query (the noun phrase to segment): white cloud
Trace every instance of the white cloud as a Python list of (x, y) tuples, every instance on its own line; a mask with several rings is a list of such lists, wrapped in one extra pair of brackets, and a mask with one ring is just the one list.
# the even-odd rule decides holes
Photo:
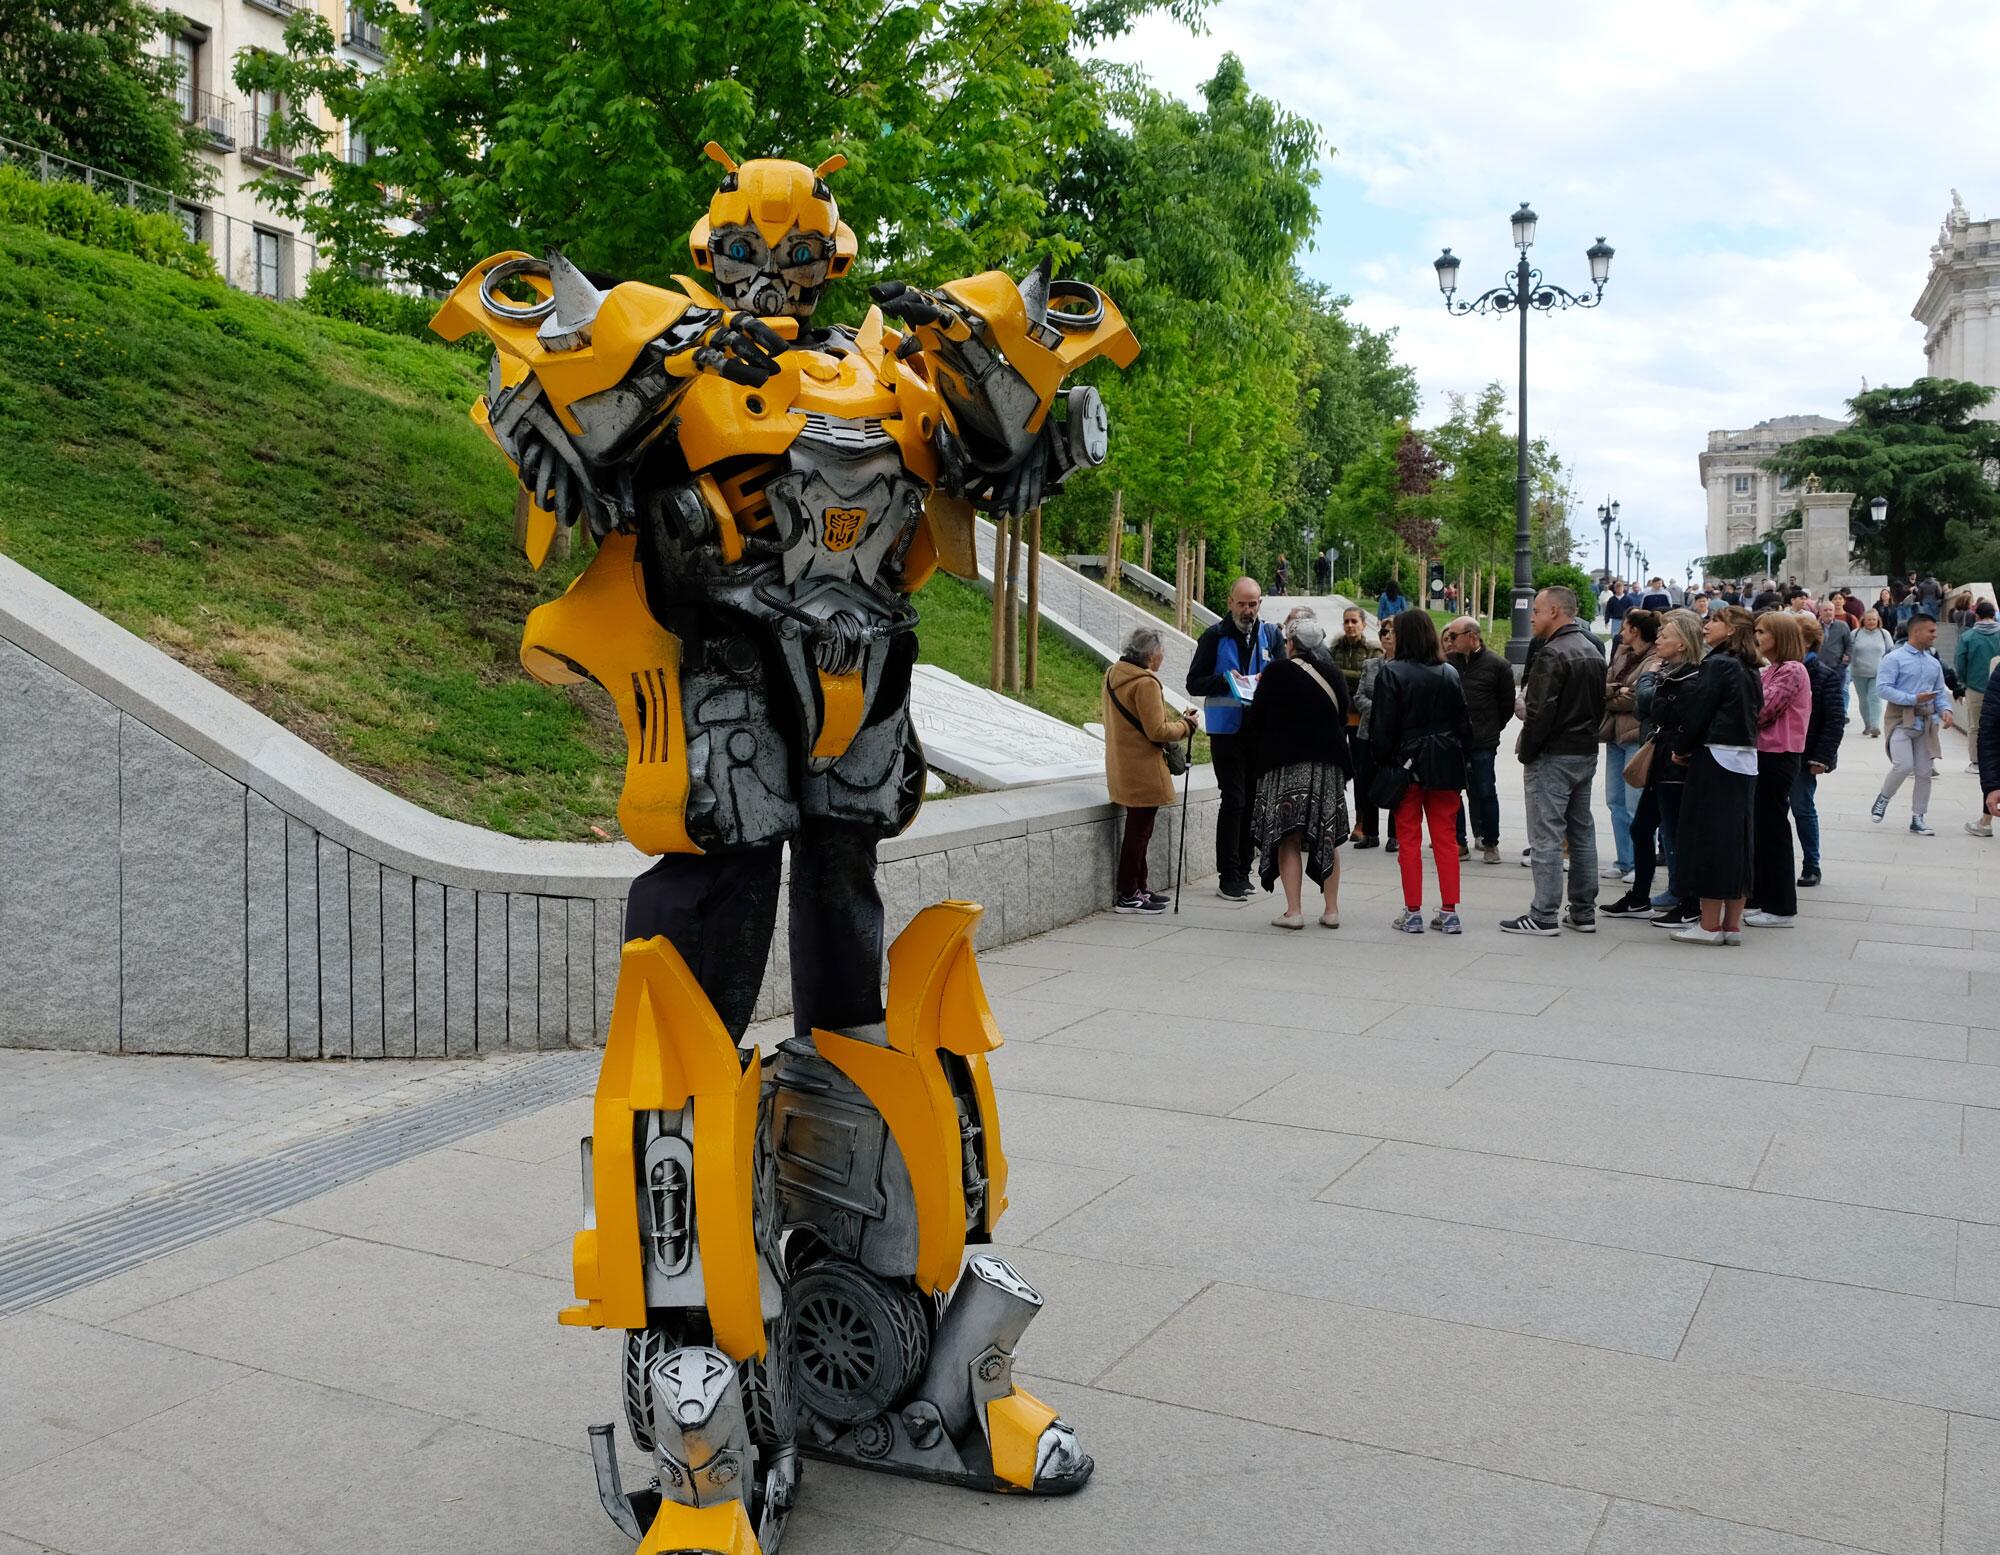
[(2000, 138), (1992, 132), (2000, 9), (1963, 0), (1910, 0), (1893, 7), (1856, 0), (1553, 0), (1540, 6), (1385, 7), (1367, 0), (1220, 0), (1200, 37), (1154, 18), (1112, 52), (1144, 65), (1159, 86), (1190, 98), (1224, 50), (1244, 58), (1253, 88), (1319, 123), (1336, 149), (1323, 171), (1322, 209), (1354, 212), (1342, 230), (1323, 220), (1307, 269), (1352, 294), (1359, 318), (1397, 330), (1435, 417), (1447, 392), (1515, 378), (1514, 321), (1446, 316), (1430, 262), (1446, 243), (1465, 261), (1461, 288), (1482, 291), (1512, 262), (1505, 216), (1524, 197), (1543, 217), (1533, 259), (1573, 291), (1587, 282), (1583, 249), (1600, 231), (1619, 249), (1602, 308), (1530, 319), (1530, 435), (1547, 435), (1576, 470), (1590, 506), (1609, 490), (1659, 571), (1704, 551), (1705, 508), (1695, 463), (1709, 430), (1791, 413), (1835, 414), (1863, 382), (1904, 382), (1923, 372), (1922, 329), (1909, 317), (1952, 186), (1962, 190), (1976, 220), (2000, 212)]

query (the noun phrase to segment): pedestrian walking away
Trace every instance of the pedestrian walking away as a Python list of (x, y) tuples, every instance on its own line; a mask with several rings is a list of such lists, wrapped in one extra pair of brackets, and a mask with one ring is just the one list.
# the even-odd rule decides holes
[[(1529, 912), (1502, 922), (1503, 932), (1550, 937), (1563, 925), (1579, 932), (1594, 932), (1598, 889), (1596, 836), (1591, 807), (1605, 697), (1604, 661), (1596, 645), (1577, 618), (1577, 599), (1568, 588), (1551, 587), (1534, 596), (1529, 627), (1539, 646), (1533, 648), (1523, 695), (1522, 725), (1515, 750), (1525, 769), (1526, 809), (1535, 896)], [(1568, 908), (1563, 910), (1564, 842), (1568, 845)]]
[(1503, 861), (1499, 850), (1500, 806), (1497, 788), (1497, 754), (1502, 732), (1515, 715), (1516, 688), (1511, 668), (1504, 658), (1485, 647), (1478, 621), (1463, 615), (1446, 626), (1441, 641), (1447, 661), (1458, 671), (1470, 732), (1466, 752), (1466, 793), (1471, 837), (1477, 841), (1484, 864), (1497, 865)]
[(1795, 782), (1791, 802), (1793, 822), (1798, 837), (1801, 863), (1797, 885), (1802, 888), (1817, 887), (1822, 879), (1817, 791), (1818, 779), (1837, 767), (1840, 743), (1848, 720), (1840, 672), (1826, 662), (1822, 624), (1803, 617), (1800, 623), (1806, 646), (1805, 664), (1811, 688), (1811, 710), (1800, 771)]
[[(1395, 630), (1394, 619), (1381, 620), (1378, 630), (1380, 646), (1363, 668), (1354, 700), (1357, 722), (1351, 743), (1356, 753), (1356, 823), (1355, 844), (1358, 849), (1371, 849), (1380, 842), (1380, 810), (1373, 797), (1375, 763), (1370, 736), (1370, 717), (1375, 685), (1388, 659), (1393, 658)], [(1395, 842), (1392, 823), (1390, 842), (1392, 852)]]
[(1460, 934), (1460, 862), (1455, 823), (1467, 773), (1465, 755), (1470, 738), (1465, 701), (1457, 669), (1443, 662), (1437, 628), (1426, 611), (1411, 608), (1394, 619), (1394, 654), (1376, 677), (1370, 723), (1378, 802), (1388, 807), (1399, 837), (1404, 910), (1392, 922), (1396, 930), (1417, 934), (1424, 933), (1422, 837), (1427, 823), (1439, 890), (1440, 909), (1429, 926), (1446, 934)]
[(1738, 605), (1713, 612), (1703, 630), (1706, 653), (1697, 674), (1674, 760), (1686, 773), (1679, 828), (1684, 888), (1700, 900), (1699, 920), (1674, 931), (1674, 940), (1713, 946), (1740, 944), (1754, 845), (1754, 806), (1758, 773), (1757, 724), (1762, 698), (1752, 612)]
[[(1972, 625), (1962, 631), (1954, 655), (1954, 668), (1961, 690), (1964, 726), (1968, 744), (1968, 771), (1979, 771), (1977, 755), (1983, 708), (1995, 657), (2000, 654), (2000, 625), (1993, 600), (1981, 598), (1972, 607)], [(1967, 827), (1979, 835), (1990, 836), (1990, 818), (1982, 813), (1980, 820)]]
[(1935, 835), (1926, 818), (1935, 766), (1941, 754), (1941, 731), (1954, 726), (1952, 697), (1944, 678), (1942, 666), (1930, 650), (1935, 639), (1937, 622), (1921, 613), (1911, 618), (1906, 641), (1883, 657), (1877, 688), (1885, 705), (1884, 722), (1886, 752), (1891, 764), (1890, 775), (1870, 810), (1877, 824), (1884, 819), (1893, 797), (1906, 779), (1913, 779), (1910, 832), (1924, 836)]
[(1347, 840), (1349, 821), (1344, 787), (1353, 765), (1346, 730), (1351, 704), (1344, 679), (1328, 653), (1324, 626), (1307, 610), (1300, 609), (1285, 622), (1283, 654), (1264, 673), (1243, 724), (1254, 773), (1252, 836), (1260, 882), (1267, 893), (1282, 883), (1285, 901), (1273, 924), (1288, 931), (1304, 928), (1303, 880), (1309, 878), (1322, 892), (1321, 926), (1339, 927), (1339, 847)]
[(1159, 629), (1143, 625), (1129, 634), (1122, 657), (1107, 669), (1102, 689), (1107, 787), (1111, 801), (1126, 808), (1115, 884), (1114, 911), (1127, 914), (1164, 912), (1173, 898), (1149, 889), (1146, 858), (1160, 807), (1173, 805), (1175, 797), (1172, 775), (1162, 747), (1187, 740), (1193, 728), (1193, 710), (1178, 718), (1169, 713), (1157, 673), (1164, 656), (1164, 637)]
[(1240, 735), (1247, 702), (1254, 697), (1256, 680), (1282, 649), (1278, 626), (1260, 621), (1261, 589), (1255, 578), (1242, 577), (1231, 588), (1227, 613), (1200, 636), (1184, 685), (1188, 694), (1204, 699), (1203, 724), (1209, 734), (1211, 757), (1219, 793), (1215, 850), (1219, 894), (1228, 901), (1247, 902), (1250, 898), (1250, 816), (1251, 782), (1248, 749)]
[(1762, 699), (1757, 718), (1757, 771), (1753, 802), (1752, 892), (1742, 922), (1760, 928), (1791, 928), (1797, 913), (1797, 882), (1791, 830), (1793, 796), (1802, 763), (1811, 711), (1812, 688), (1804, 662), (1803, 617), (1789, 612), (1770, 612), (1756, 621), (1752, 638), (1763, 664), (1760, 673)]
[(1652, 652), (1661, 619), (1660, 613), (1641, 606), (1624, 614), (1605, 676), (1605, 711), (1597, 734), (1604, 747), (1604, 787), (1616, 851), (1614, 863), (1603, 870), (1605, 878), (1631, 880), (1634, 864), (1632, 822), (1641, 792), (1625, 780), (1625, 767), (1639, 744), (1639, 726), (1636, 711), (1636, 683), (1643, 664)]

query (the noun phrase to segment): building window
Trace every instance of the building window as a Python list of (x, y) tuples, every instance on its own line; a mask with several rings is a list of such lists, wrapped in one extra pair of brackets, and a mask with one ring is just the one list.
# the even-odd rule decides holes
[(175, 214), (188, 241), (198, 243), (203, 241), (203, 210), (199, 207), (180, 203), (175, 210)]
[(346, 150), (345, 159), (349, 164), (358, 166), (367, 162), (371, 153), (369, 143), (365, 131), (351, 123), (346, 126)]
[(283, 238), (281, 234), (260, 228), (253, 230), (253, 261), (254, 265), (253, 288), (259, 295), (279, 299), (285, 297)]
[(198, 73), (201, 44), (199, 36), (188, 34), (179, 34), (170, 39), (169, 56), (179, 68), (174, 88), (175, 99), (187, 121), (196, 119)]
[(1739, 494), (1749, 493), (1751, 487), (1751, 481), (1748, 475), (1736, 475), (1734, 479), (1733, 490)]

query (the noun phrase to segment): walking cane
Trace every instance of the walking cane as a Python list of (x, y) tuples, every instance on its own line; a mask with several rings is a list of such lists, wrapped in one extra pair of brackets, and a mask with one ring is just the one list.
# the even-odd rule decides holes
[(1185, 835), (1188, 795), (1192, 769), (1192, 745), (1193, 731), (1190, 730), (1187, 740), (1187, 762), (1183, 777), (1183, 788), (1180, 805), (1178, 850), (1174, 881), (1175, 887), (1173, 912), (1178, 915), (1181, 900), (1185, 853)]

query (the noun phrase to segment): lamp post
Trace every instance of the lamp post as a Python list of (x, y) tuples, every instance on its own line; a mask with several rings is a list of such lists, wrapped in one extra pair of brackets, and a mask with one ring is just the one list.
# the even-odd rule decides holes
[(1623, 543), (1624, 559), (1624, 569), (1629, 581), (1633, 572), (1633, 564), (1637, 550), (1637, 541), (1628, 537)]
[(1775, 543), (1768, 532), (1763, 539), (1762, 546), (1766, 563), (1766, 569), (1765, 576), (1767, 580), (1774, 580), (1773, 567), (1774, 563)]
[(1586, 252), (1594, 293), (1583, 297), (1544, 281), (1540, 271), (1530, 267), (1526, 254), (1534, 241), (1538, 217), (1525, 201), (1510, 219), (1512, 239), (1520, 257), (1506, 283), (1462, 304), (1453, 300), (1461, 261), (1447, 247), (1433, 264), (1450, 314), (1514, 312), (1519, 315), (1516, 527), (1511, 629), (1506, 656), (1517, 667), (1525, 663), (1530, 636), (1529, 619), (1533, 596), (1529, 510), (1529, 451), (1527, 425), (1527, 318), (1530, 308), (1548, 313), (1574, 306), (1595, 307), (1600, 301), (1614, 251), (1601, 236)]
[(1884, 525), (1888, 509), (1888, 503), (1885, 497), (1876, 496), (1869, 502), (1869, 511), (1877, 532), (1878, 537)]
[(1597, 512), (1604, 531), (1605, 545), (1605, 581), (1608, 585), (1611, 580), (1612, 529), (1620, 509), (1620, 502), (1607, 497), (1605, 503), (1601, 504)]

